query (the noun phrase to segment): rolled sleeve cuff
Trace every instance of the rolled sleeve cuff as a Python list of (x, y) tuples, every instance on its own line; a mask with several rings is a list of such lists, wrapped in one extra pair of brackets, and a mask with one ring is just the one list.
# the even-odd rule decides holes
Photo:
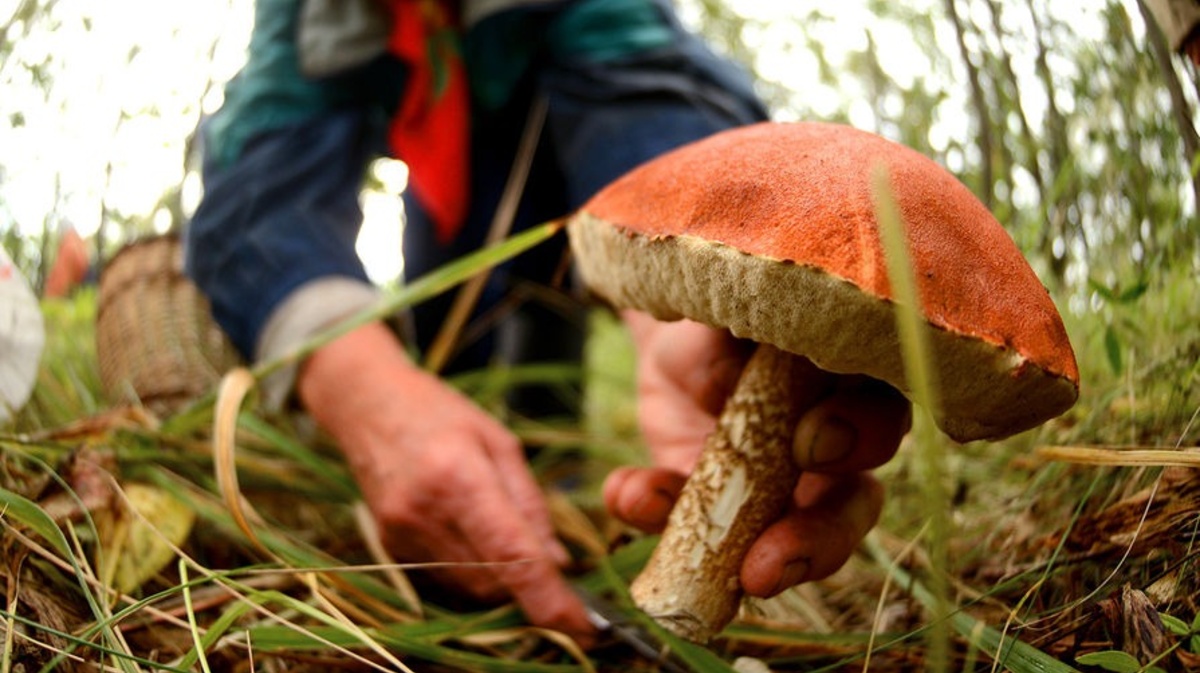
[[(379, 297), (379, 291), (371, 285), (352, 278), (337, 276), (316, 278), (300, 286), (284, 298), (268, 318), (256, 346), (255, 359), (260, 362), (269, 361), (285, 356), (317, 333), (347, 317), (373, 305)], [(263, 400), (269, 409), (278, 410), (287, 402), (294, 388), (298, 366), (293, 364), (273, 373), (262, 381)]]

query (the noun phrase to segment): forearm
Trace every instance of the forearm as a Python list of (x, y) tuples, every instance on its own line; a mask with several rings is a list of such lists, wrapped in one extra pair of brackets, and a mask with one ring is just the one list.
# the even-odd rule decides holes
[(368, 323), (316, 350), (299, 368), (296, 383), (296, 393), (300, 402), (318, 424), (332, 435), (346, 455), (347, 461), (363, 483), (362, 475), (379, 465), (381, 457), (368, 454), (372, 451), (391, 446), (357, 434), (376, 431), (375, 424), (394, 419), (398, 392), (417, 394), (426, 377), (408, 358), (399, 342), (386, 326), (380, 323)]

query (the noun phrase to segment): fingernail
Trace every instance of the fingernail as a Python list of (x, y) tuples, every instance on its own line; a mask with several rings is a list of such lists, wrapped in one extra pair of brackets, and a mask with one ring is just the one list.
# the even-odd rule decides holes
[(809, 572), (811, 565), (810, 559), (805, 558), (801, 558), (792, 561), (785, 567), (775, 588), (771, 595), (776, 595), (804, 581)]
[(837, 462), (846, 457), (857, 445), (857, 432), (854, 427), (837, 417), (827, 417), (819, 421), (811, 432), (798, 432), (794, 449), (794, 456), (798, 465), (803, 468), (813, 468)]

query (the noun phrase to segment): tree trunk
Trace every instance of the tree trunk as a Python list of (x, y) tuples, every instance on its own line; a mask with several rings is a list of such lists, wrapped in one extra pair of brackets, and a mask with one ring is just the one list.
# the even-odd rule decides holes
[(971, 59), (971, 55), (966, 42), (966, 27), (958, 15), (955, 0), (945, 0), (946, 11), (954, 27), (961, 58), (967, 70), (971, 93), (971, 98), (977, 122), (978, 146), (981, 156), (981, 184), (978, 190), (978, 195), (986, 207), (991, 210), (994, 202), (993, 145), (991, 116), (988, 107), (979, 69)]
[(1194, 169), (1200, 150), (1200, 138), (1192, 121), (1192, 112), (1178, 77), (1165, 36), (1143, 0), (1138, 0), (1137, 4), (1146, 25), (1147, 38), (1172, 101), (1172, 111), (1184, 146), (1185, 160), (1189, 171), (1196, 205), (1200, 209), (1200, 177)]

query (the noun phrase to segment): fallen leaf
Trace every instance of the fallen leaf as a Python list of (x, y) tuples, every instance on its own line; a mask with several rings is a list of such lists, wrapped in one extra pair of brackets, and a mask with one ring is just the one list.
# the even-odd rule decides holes
[(181, 545), (189, 535), (195, 519), (195, 513), (183, 503), (161, 488), (139, 483), (124, 484), (125, 502), (118, 515), (102, 526), (100, 552), (102, 575), (113, 588), (125, 593), (134, 591), (155, 575), (176, 556), (173, 548)]

